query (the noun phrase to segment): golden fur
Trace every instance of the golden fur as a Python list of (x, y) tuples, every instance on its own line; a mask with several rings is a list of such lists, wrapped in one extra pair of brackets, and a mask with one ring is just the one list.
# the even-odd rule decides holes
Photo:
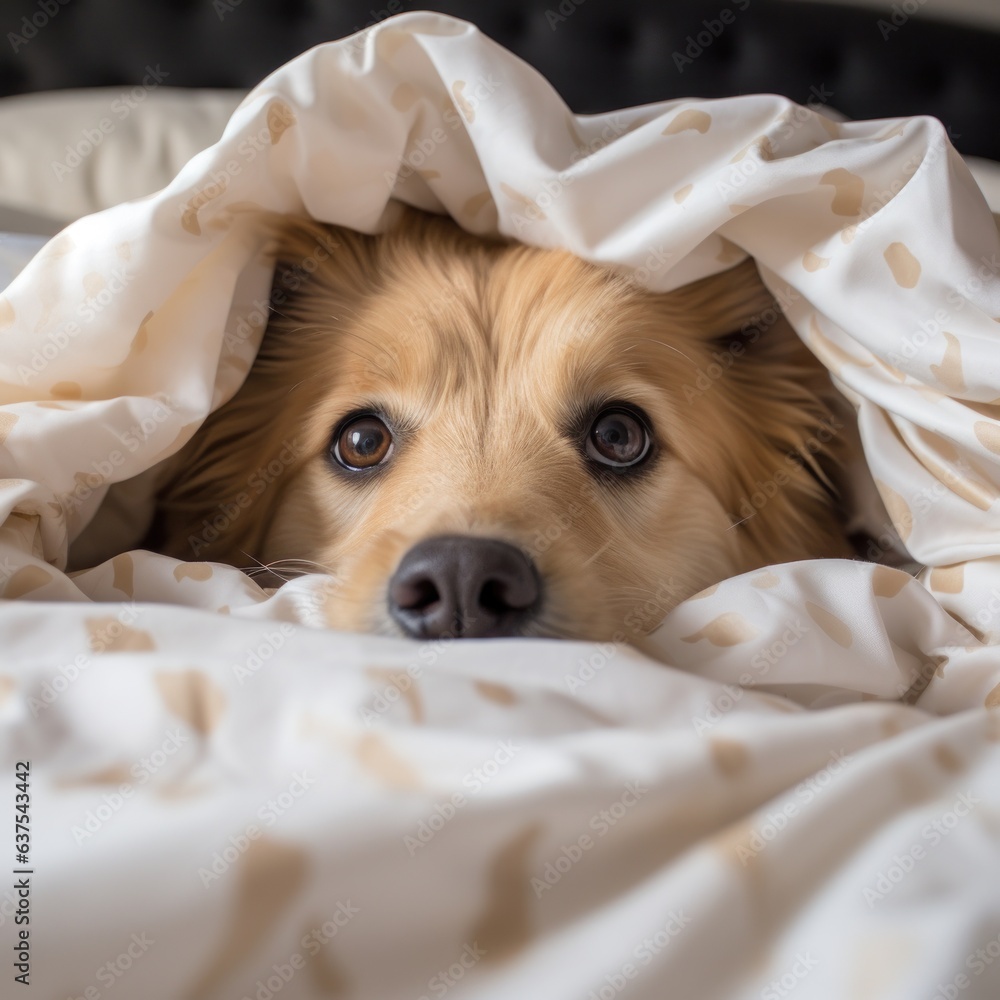
[[(273, 310), (258, 358), (243, 387), (164, 468), (150, 545), (178, 558), (219, 560), (246, 568), (266, 563), (276, 574), (320, 566), (338, 580), (327, 614), (333, 627), (399, 634), (386, 611), (386, 583), (411, 545), (443, 533), (488, 536), (512, 543), (533, 558), (543, 585), (543, 606), (525, 634), (601, 639), (645, 633), (678, 601), (721, 579), (761, 566), (802, 558), (849, 554), (828, 477), (841, 440), (829, 376), (780, 317), (764, 330), (776, 307), (751, 261), (668, 294), (651, 294), (617, 272), (557, 251), (473, 237), (445, 218), (407, 211), (396, 229), (375, 238), (292, 218), (278, 224)], [(593, 467), (580, 448), (590, 414), (609, 400), (629, 402), (649, 416), (656, 454), (628, 476)], [(330, 435), (346, 414), (364, 409), (390, 414), (397, 426), (392, 458), (377, 474), (354, 478), (330, 465)]]

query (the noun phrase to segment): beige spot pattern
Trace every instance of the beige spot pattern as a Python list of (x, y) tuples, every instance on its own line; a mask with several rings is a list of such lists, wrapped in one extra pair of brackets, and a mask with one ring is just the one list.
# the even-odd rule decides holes
[(693, 189), (693, 184), (687, 184), (675, 191), (673, 197), (676, 203), (679, 204), (683, 203), (691, 193)]
[(958, 392), (964, 391), (966, 387), (962, 365), (961, 345), (957, 337), (947, 331), (943, 335), (947, 345), (940, 365), (931, 364), (930, 369), (936, 378), (950, 390)]
[(936, 567), (931, 570), (929, 577), (930, 586), (933, 590), (944, 593), (956, 594), (962, 592), (964, 585), (964, 564), (954, 564), (952, 565)]
[(693, 130), (703, 134), (709, 130), (712, 122), (711, 116), (706, 112), (695, 109), (688, 109), (681, 112), (671, 120), (661, 134), (665, 136), (678, 134), (685, 131)]
[(64, 257), (77, 248), (75, 241), (66, 233), (62, 233), (49, 242), (40, 253), (39, 256), (48, 259), (58, 259)]
[(190, 234), (197, 236), (201, 236), (201, 226), (198, 214), (202, 208), (214, 199), (224, 194), (228, 186), (228, 180), (223, 177), (192, 196), (185, 205), (181, 217), (181, 227)]
[(415, 105), (419, 98), (419, 94), (411, 84), (405, 82), (398, 85), (393, 92), (390, 99), (391, 104), (397, 111), (406, 112)]
[(267, 118), (267, 126), (271, 144), (277, 145), (287, 130), (298, 121), (295, 114), (288, 105), (282, 102), (277, 102), (268, 107)]
[(900, 382), (905, 382), (907, 375), (886, 362), (882, 358), (875, 357), (874, 360), (878, 367)]
[[(943, 437), (934, 438), (938, 451), (949, 457), (956, 464), (948, 465), (935, 461), (931, 454), (926, 452), (917, 453), (918, 460), (953, 492), (981, 510), (989, 510), (997, 498), (996, 490), (986, 474), (973, 461), (966, 459), (959, 461), (959, 454)], [(919, 436), (926, 440), (930, 436), (918, 431)], [(977, 474), (979, 479), (972, 478)], [(964, 475), (965, 471), (972, 475)]]
[(769, 589), (780, 585), (780, 578), (775, 574), (769, 570), (765, 570), (764, 572), (752, 578), (750, 582), (755, 587), (761, 589)]
[(83, 284), (85, 293), (89, 298), (97, 295), (106, 288), (106, 279), (100, 273), (94, 272), (90, 272), (83, 277)]
[(828, 636), (841, 646), (848, 649), (853, 643), (853, 635), (848, 625), (830, 611), (811, 601), (805, 601), (805, 607), (810, 616)]
[(949, 613), (973, 638), (980, 642), (985, 642), (985, 635), (983, 631), (968, 621), (952, 609)]
[(185, 579), (191, 579), (195, 581), (203, 582), (213, 577), (213, 569), (211, 564), (207, 563), (181, 563), (174, 568), (173, 573), (175, 580), (179, 582)]
[(456, 106), (469, 124), (473, 123), (475, 119), (475, 110), (464, 94), (464, 90), (466, 86), (466, 81), (459, 80), (454, 82), (452, 86), (452, 95)]
[(91, 786), (118, 786), (125, 783), (131, 783), (133, 777), (129, 765), (121, 764), (114, 764), (94, 772), (80, 775), (62, 778), (56, 781), (57, 786), (64, 789), (70, 789)]
[(148, 311), (141, 321), (130, 348), (129, 355), (127, 360), (131, 360), (147, 348), (149, 336), (148, 324), (155, 314), (151, 311)]
[(519, 204), (524, 210), (532, 212), (534, 217), (538, 219), (546, 219), (547, 217), (538, 206), (531, 198), (507, 184), (501, 181), (500, 187), (501, 191), (510, 198)]
[(984, 700), (984, 706), (991, 709), (996, 708), (1000, 708), (1000, 683), (998, 683), (986, 696)]
[(707, 598), (715, 594), (719, 588), (719, 584), (717, 583), (707, 587), (692, 596), (687, 600), (699, 600)]
[(40, 567), (33, 565), (27, 565), (13, 573), (3, 591), (3, 598), (10, 600), (22, 597), (50, 583), (53, 578), (51, 574)]
[(124, 624), (113, 616), (89, 618), (85, 619), (89, 647), (92, 652), (96, 653), (152, 651), (156, 648), (151, 634), (144, 630), (136, 629)]
[(300, 847), (264, 837), (250, 841), (250, 845), (236, 865), (237, 884), (228, 921), (220, 935), (220, 943), (214, 956), (189, 990), (184, 995), (184, 1000), (206, 1000), (219, 995), (219, 991), (230, 975), (254, 956), (275, 928), (282, 925), (287, 911), (306, 886), (309, 859)]
[(18, 415), (12, 413), (0, 412), (0, 445), (4, 444), (10, 432), (19, 419)]
[(744, 744), (731, 739), (716, 737), (709, 740), (709, 747), (713, 765), (727, 777), (735, 777), (745, 770), (749, 761), (749, 754)]
[(803, 266), (807, 271), (812, 272), (827, 268), (830, 263), (830, 259), (818, 255), (811, 251), (807, 251), (804, 255), (802, 261)]
[(885, 566), (879, 565), (873, 570), (872, 581), (873, 591), (878, 597), (892, 598), (896, 596), (911, 579), (908, 573)]
[(354, 749), (356, 759), (365, 771), (383, 785), (398, 790), (413, 790), (422, 788), (423, 784), (417, 772), (389, 744), (383, 737), (374, 733), (365, 733), (357, 742)]
[(210, 734), (215, 730), (224, 714), (226, 703), (226, 695), (217, 683), (200, 670), (190, 669), (173, 672), (160, 672), (155, 675), (155, 684), (168, 710), (185, 721), (195, 732), (203, 736)]
[[(309, 953), (309, 948), (305, 957), (308, 970), (314, 986), (323, 996), (334, 998), (348, 997), (352, 991), (352, 982), (332, 954), (336, 943), (328, 941), (314, 953)], [(309, 938), (314, 941), (313, 932), (322, 927), (329, 918), (317, 914), (302, 928), (299, 940), (303, 941)]]
[(130, 598), (134, 595), (134, 566), (132, 557), (130, 553), (121, 553), (113, 558), (112, 563), (113, 577), (112, 584), (114, 588), (124, 593)]
[(888, 716), (881, 721), (879, 728), (885, 737), (890, 738), (900, 734), (905, 729), (898, 718)]
[(395, 670), (377, 667), (367, 667), (365, 673), (379, 683), (393, 688), (401, 693), (409, 708), (412, 721), (417, 724), (422, 724), (425, 720), (425, 713), (423, 701), (417, 682), (403, 670)]
[(876, 479), (876, 485), (900, 538), (905, 542), (911, 533), (913, 525), (913, 515), (907, 503), (899, 493), (882, 481)]
[(835, 215), (850, 217), (860, 215), (863, 203), (865, 186), (862, 178), (843, 168), (837, 168), (824, 174), (821, 179), (820, 184), (833, 186), (834, 192), (831, 209)]
[(996, 454), (1000, 454), (1000, 427), (995, 423), (987, 421), (976, 421), (973, 426), (974, 433), (977, 439), (983, 447)]
[(759, 635), (759, 630), (738, 612), (727, 612), (713, 619), (701, 629), (687, 637), (682, 637), (682, 641), (692, 643), (705, 639), (714, 646), (727, 647), (749, 641)]
[(0, 332), (12, 326), (16, 318), (16, 314), (13, 306), (8, 299), (4, 297), (0, 297)]
[(734, 163), (741, 161), (752, 149), (756, 148), (760, 159), (764, 161), (771, 161), (774, 157), (774, 151), (769, 138), (765, 136), (760, 136), (744, 147), (735, 154), (729, 162)]
[(759, 835), (756, 824), (752, 819), (744, 819), (731, 824), (714, 837), (711, 842), (712, 848), (720, 854), (723, 861), (756, 881), (759, 875), (761, 853), (757, 848)]
[(516, 693), (509, 686), (487, 681), (475, 681), (474, 686), (477, 693), (487, 700), (503, 706), (509, 706), (517, 703), (519, 699)]
[(470, 933), (468, 940), (476, 942), (485, 952), (483, 961), (491, 964), (503, 961), (523, 948), (533, 937), (531, 914), (533, 895), (530, 884), (532, 854), (542, 828), (537, 823), (518, 832), (500, 850), (490, 865), (486, 889), (488, 896), (483, 910)]
[(892, 242), (884, 252), (884, 258), (889, 266), (894, 279), (899, 286), (907, 289), (914, 288), (919, 280), (922, 266), (906, 245), (901, 242)]
[(0, 708), (4, 705), (9, 698), (16, 687), (16, 683), (14, 679), (5, 675), (0, 675)]
[(946, 771), (953, 774), (962, 772), (965, 768), (965, 764), (961, 757), (952, 748), (945, 744), (941, 743), (934, 746), (932, 751), (934, 759), (941, 768)]

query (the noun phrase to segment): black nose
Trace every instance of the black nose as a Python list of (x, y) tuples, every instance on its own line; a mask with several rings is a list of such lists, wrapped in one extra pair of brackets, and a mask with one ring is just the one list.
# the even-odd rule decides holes
[(530, 559), (514, 546), (498, 540), (465, 536), (440, 536), (420, 542), (406, 553), (389, 583), (388, 602), (390, 615), (406, 634), (416, 638), (509, 636), (518, 634), (526, 621), (537, 608), (540, 597), (540, 585), (536, 570)]

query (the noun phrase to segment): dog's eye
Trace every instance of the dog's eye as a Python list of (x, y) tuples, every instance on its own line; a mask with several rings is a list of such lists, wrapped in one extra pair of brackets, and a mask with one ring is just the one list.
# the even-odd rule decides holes
[(601, 412), (592, 424), (586, 440), (586, 451), (589, 456), (605, 466), (621, 469), (637, 465), (648, 456), (651, 446), (650, 435), (643, 423), (634, 415), (623, 409), (611, 408)]
[(381, 419), (372, 415), (364, 415), (349, 419), (339, 430), (335, 436), (331, 451), (334, 459), (343, 467), (352, 470), (360, 470), (374, 467), (386, 461), (391, 453), (393, 441), (390, 430)]

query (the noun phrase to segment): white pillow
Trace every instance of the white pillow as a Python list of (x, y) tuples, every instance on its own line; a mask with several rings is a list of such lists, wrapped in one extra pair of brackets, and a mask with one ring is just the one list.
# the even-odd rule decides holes
[(232, 90), (189, 90), (156, 86), (154, 81), (149, 87), (88, 89), (44, 93), (0, 99), (0, 207), (41, 216), (41, 222), (15, 217), (13, 223), (0, 214), (0, 230), (52, 233), (76, 218), (163, 188), (195, 153), (216, 141), (245, 92)]

